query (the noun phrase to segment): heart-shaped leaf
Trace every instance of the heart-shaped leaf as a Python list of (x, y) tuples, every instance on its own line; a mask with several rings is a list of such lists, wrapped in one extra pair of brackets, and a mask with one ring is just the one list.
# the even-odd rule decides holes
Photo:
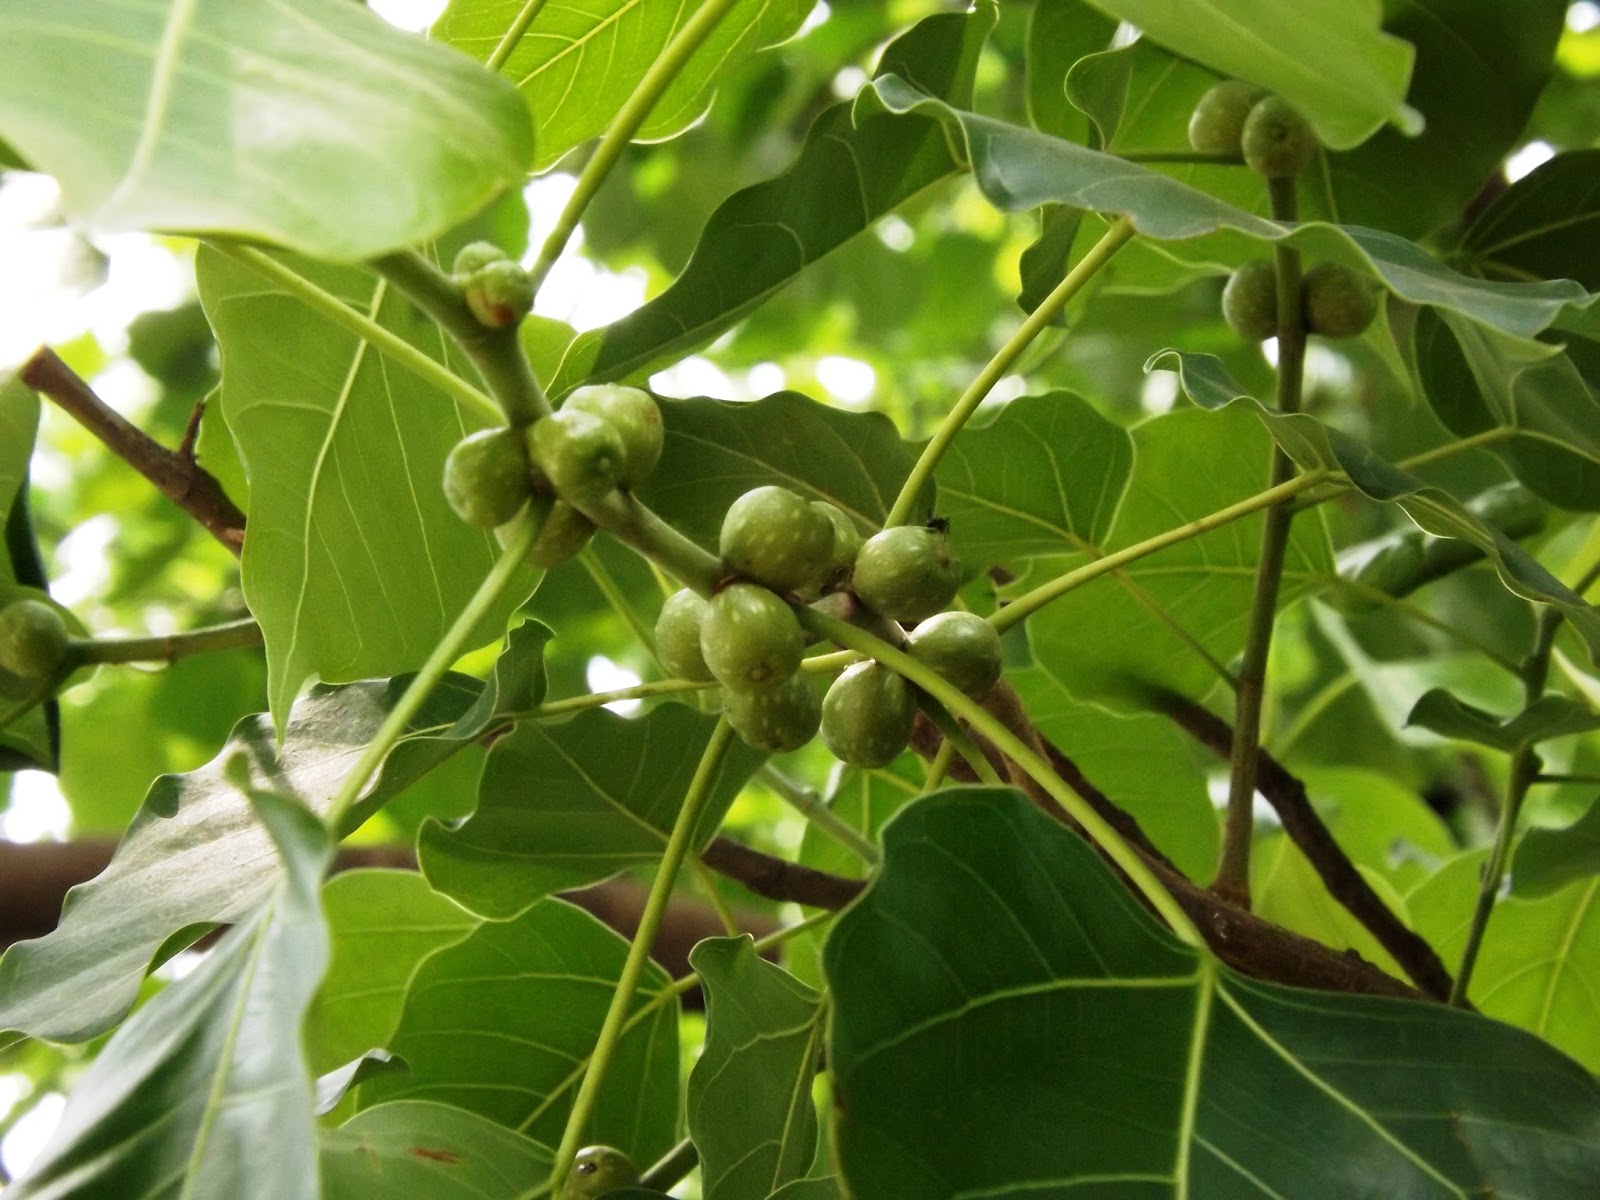
[(554, 1155), (547, 1147), (472, 1112), (445, 1104), (423, 1101), (398, 1101), (367, 1109), (336, 1128), (322, 1132), (320, 1155), (323, 1200), (520, 1200), (535, 1193), (550, 1174)]
[(1087, 845), (1011, 790), (965, 788), (936, 794), (906, 809), (887, 827), (882, 872), (830, 932), (824, 962), (833, 997), (828, 1058), (834, 1077), (838, 1160), (851, 1193), (876, 1200), (1092, 1192), (1155, 1196), (1348, 1196), (1585, 1195), (1600, 1188), (1600, 1087), (1585, 1069), (1529, 1034), (1466, 1012), (1426, 1003), (1313, 992), (1248, 980), (1174, 939), (1141, 908)]
[(352, 261), (430, 239), (485, 206), (496, 194), (519, 183), (533, 148), (527, 112), (512, 88), (453, 51), (400, 32), (363, 6), (304, 0), (235, 0), (217, 5), (189, 0), (110, 6), (91, 0), (13, 0), (0, 8), (0, 132), (36, 169), (57, 176), (70, 211), (102, 232), (147, 229), (259, 239), (325, 259)]
[(1513, 891), (1519, 896), (1542, 897), (1574, 881), (1600, 874), (1600, 801), (1596, 801), (1572, 824), (1559, 828), (1534, 827), (1528, 830), (1520, 840), (1512, 864)]

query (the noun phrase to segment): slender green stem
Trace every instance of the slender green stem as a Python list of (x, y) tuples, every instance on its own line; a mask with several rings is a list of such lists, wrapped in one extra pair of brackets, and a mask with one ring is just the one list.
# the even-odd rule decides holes
[(881, 857), (878, 847), (839, 817), (822, 799), (815, 789), (792, 779), (768, 762), (759, 771), (762, 782), (779, 797), (800, 813), (821, 832), (832, 838), (854, 854), (867, 866), (876, 866)]
[(691, 1139), (685, 1138), (641, 1175), (640, 1186), (660, 1192), (665, 1192), (686, 1177), (698, 1163), (698, 1151)]
[(853, 651), (844, 650), (810, 656), (802, 660), (801, 670), (822, 673), (840, 671), (861, 660), (861, 656)]
[[(1453, 1006), (1467, 1005), (1469, 984), (1504, 877), (1519, 818), (1528, 790), (1539, 779), (1541, 763), (1532, 743), (1524, 743), (1513, 752), (1508, 769), (1506, 799), (1501, 811), (1494, 845), (1481, 877), (1480, 890), (1449, 1001)], [(1532, 706), (1545, 694), (1555, 640), (1563, 618), (1560, 610), (1549, 606), (1541, 611), (1532, 647), (1522, 667), (1525, 706)], [(1600, 578), (1600, 561), (1586, 570), (1572, 590), (1582, 597)]]
[(705, 0), (658, 56), (608, 127), (582, 172), (576, 186), (530, 271), (536, 290), (541, 286), (554, 264), (559, 259), (584, 212), (634, 136), (642, 126), (655, 105), (710, 34), (738, 0)]
[(500, 406), (491, 398), (400, 337), (268, 255), (253, 248), (220, 241), (208, 243), (214, 250), (276, 284), (325, 318), (369, 344), (386, 357), (455, 400), (497, 422), (503, 418)]
[(261, 645), (262, 633), (259, 625), (252, 617), (178, 633), (137, 637), (98, 637), (72, 640), (71, 653), (76, 661), (83, 664), (100, 663), (172, 662), (199, 653)]
[(1548, 785), (1563, 784), (1578, 784), (1591, 785), (1600, 784), (1600, 775), (1595, 774), (1577, 773), (1541, 772), (1532, 780), (1534, 784)]
[(946, 738), (940, 745), (929, 765), (922, 789), (924, 793), (934, 791), (941, 785), (956, 754), (956, 744)]
[(1277, 741), (1276, 755), (1280, 761), (1286, 761), (1290, 750), (1314, 725), (1333, 703), (1360, 683), (1360, 678), (1352, 671), (1347, 670), (1322, 687), (1312, 698), (1300, 706), (1293, 723)]
[(1117, 152), (1116, 156), (1126, 161), (1140, 163), (1243, 165), (1244, 160), (1241, 154), (1223, 154), (1195, 151), (1132, 151), (1130, 152)]
[[(1413, 472), (1472, 450), (1485, 449), (1517, 437), (1520, 431), (1511, 426), (1497, 426), (1476, 434), (1456, 439), (1398, 461), (1395, 465), (1402, 471)], [(1344, 492), (1349, 485), (1341, 480), (1325, 491), (1314, 491), (1297, 499), (1292, 506), (1296, 513), (1323, 503)]]
[(653, 561), (685, 585), (704, 595), (709, 595), (723, 576), (722, 562), (674, 529), (630, 493), (615, 491), (599, 500), (576, 506), (600, 528)]
[(1358, 580), (1333, 575), (1326, 582), (1362, 598), (1392, 609), (1414, 622), (1434, 630), (1472, 650), (1514, 675), (1520, 672), (1519, 664), (1462, 628), (1433, 615), (1420, 605), (1390, 594)]
[(647, 682), (618, 690), (583, 695), (544, 703), (528, 714), (531, 718), (538, 719), (563, 715), (620, 701), (649, 699), (661, 696), (698, 692), (716, 687), (717, 683), (674, 679)]
[(722, 925), (726, 936), (739, 936), (742, 931), (728, 906), (717, 885), (715, 876), (704, 864), (698, 854), (689, 854), (686, 860), (694, 874), (696, 880)]
[(654, 646), (653, 631), (646, 628), (626, 599), (617, 583), (591, 546), (583, 549), (577, 557), (610, 607), (629, 628), (641, 645), (654, 657)]
[(1331, 472), (1315, 470), (1195, 520), (1094, 560), (1035, 588), (998, 610), (988, 619), (1000, 632), (1009, 629), (1062, 595), (1137, 560), (1273, 506), (1333, 477)]
[[(1252, 839), (1262, 710), (1269, 653), (1293, 516), (1290, 506), (1276, 505), (1266, 511), (1242, 658), (1236, 678), (1236, 710), (1230, 768), (1230, 782), (1219, 863), (1211, 888), (1249, 908), (1249, 856)], [(1301, 262), (1298, 250), (1279, 242), (1273, 249), (1277, 292), (1278, 365), (1277, 408), (1282, 413), (1295, 413), (1300, 407), (1306, 339), (1301, 292)], [(1269, 180), (1272, 213), (1280, 221), (1296, 220), (1296, 180), (1292, 178)], [(1294, 463), (1280, 446), (1273, 444), (1269, 488), (1289, 483), (1296, 475)]]
[(537, 532), (532, 522), (520, 522), (487, 576), (420, 668), (345, 778), (326, 809), (325, 820), (330, 828), (337, 830), (372, 774), (376, 771), (431, 692), (468, 645), (470, 639), (519, 573)]
[(484, 64), (490, 71), (499, 72), (545, 5), (548, 0), (527, 0)]
[(1196, 927), (1139, 853), (1086, 801), (1070, 788), (1045, 760), (983, 708), (918, 660), (848, 623), (810, 609), (801, 608), (796, 611), (802, 625), (846, 647), (872, 657), (906, 677), (991, 742), (1004, 755), (1013, 761), (1065, 810), (1123, 872), (1180, 939), (1190, 946), (1201, 947), (1205, 944)]
[(556, 1155), (551, 1180), (551, 1194), (558, 1194), (575, 1155), (583, 1143), (585, 1130), (610, 1060), (620, 1040), (636, 988), (644, 970), (681, 865), (690, 848), (692, 836), (722, 758), (734, 735), (726, 720), (719, 720), (709, 739), (671, 831), (628, 954), (566, 1124)]
[(992, 785), (999, 785), (1003, 783), (995, 769), (965, 731), (946, 709), (936, 703), (924, 704), (924, 711), (930, 720), (940, 731), (944, 738), (944, 744), (952, 746), (973, 771), (980, 781)]
[(943, 420), (906, 479), (884, 523), (885, 527), (908, 523), (919, 494), (930, 481), (939, 462), (977, 407), (1023, 352), (1097, 272), (1136, 232), (1129, 218), (1120, 216), (1056, 287), (1027, 318), (976, 377)]
[(484, 326), (467, 307), (459, 287), (426, 257), (408, 249), (371, 260), (370, 267), (419, 306), (448, 333), (474, 365), (511, 427), (526, 427), (552, 410), (535, 376), (519, 341), (519, 324), (493, 330)]

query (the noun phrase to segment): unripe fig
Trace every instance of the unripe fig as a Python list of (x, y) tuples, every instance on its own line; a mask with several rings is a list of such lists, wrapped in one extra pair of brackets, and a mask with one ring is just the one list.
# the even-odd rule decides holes
[(777, 686), (756, 693), (724, 688), (724, 714), (730, 725), (743, 741), (755, 748), (770, 753), (782, 753), (800, 748), (815, 736), (821, 719), (822, 705), (816, 687), (804, 671), (797, 671)]
[(466, 278), (462, 285), (465, 302), (475, 318), (484, 326), (491, 329), (507, 328), (520, 322), (532, 309), (534, 290), (531, 276), (518, 264), (507, 258), (483, 265)]
[(1216, 84), (1201, 96), (1192, 113), (1188, 127), (1190, 145), (1198, 152), (1237, 157), (1241, 155), (1242, 132), (1249, 112), (1267, 93), (1265, 89), (1240, 80), (1228, 80)]
[(1276, 270), (1269, 260), (1256, 260), (1242, 265), (1231, 274), (1223, 290), (1222, 311), (1226, 322), (1240, 336), (1253, 341), (1262, 341), (1277, 336), (1278, 318)]
[(931, 668), (969, 697), (980, 698), (988, 693), (999, 679), (1002, 671), (1002, 653), (999, 634), (991, 623), (973, 613), (946, 610), (920, 623), (908, 636), (907, 649), (912, 656)]
[(510, 261), (510, 256), (502, 249), (493, 243), (485, 241), (477, 241), (464, 246), (458, 251), (452, 266), (452, 274), (458, 282), (464, 284), (473, 274), (492, 263)]
[(1377, 312), (1377, 299), (1373, 288), (1363, 276), (1342, 264), (1329, 262), (1313, 267), (1305, 273), (1302, 283), (1302, 298), (1306, 327), (1309, 332), (1333, 338), (1356, 337), (1370, 325)]
[(579, 504), (598, 499), (615, 489), (621, 480), (627, 453), (621, 434), (609, 421), (578, 409), (563, 409), (534, 422), (527, 434), (528, 453), (533, 465), (543, 473), (561, 496)]
[(660, 410), (652, 396), (640, 389), (611, 384), (579, 387), (564, 400), (563, 409), (588, 412), (609, 422), (621, 436), (625, 452), (620, 484), (632, 488), (648, 477), (660, 458), (663, 445), (663, 428)]
[(833, 529), (832, 550), (828, 558), (828, 566), (823, 578), (822, 587), (827, 590), (843, 585), (847, 580), (863, 541), (862, 535), (853, 522), (841, 509), (831, 503), (819, 500), (811, 502), (811, 507), (827, 517)]
[(800, 591), (817, 586), (829, 567), (835, 531), (829, 518), (791, 490), (776, 486), (762, 486), (743, 493), (726, 511), (718, 546), (730, 572), (755, 580), (778, 592)]
[(701, 649), (701, 630), (709, 602), (690, 589), (681, 589), (666, 600), (658, 617), (654, 632), (656, 654), (664, 669), (673, 677), (697, 681), (709, 681), (713, 678)]
[(548, 510), (527, 556), (529, 564), (542, 569), (554, 567), (578, 554), (588, 543), (595, 531), (595, 526), (586, 516), (562, 500), (547, 502)]
[(445, 462), (444, 491), (451, 508), (468, 524), (484, 528), (493, 528), (511, 519), (528, 499), (531, 493), (527, 456), (519, 434), (503, 427), (475, 432), (458, 443), (450, 452)]
[(916, 713), (916, 694), (903, 677), (875, 662), (860, 662), (846, 669), (829, 688), (822, 702), (822, 736), (829, 750), (843, 762), (864, 767), (882, 767), (893, 761), (908, 745)]
[(1241, 136), (1241, 150), (1246, 163), (1259, 174), (1269, 179), (1290, 178), (1304, 170), (1314, 160), (1318, 147), (1316, 134), (1305, 117), (1280, 97), (1269, 95), (1257, 102), (1246, 117)]
[(590, 1146), (579, 1150), (561, 1190), (559, 1200), (596, 1200), (608, 1192), (638, 1184), (640, 1176), (631, 1159), (621, 1150), (608, 1146)]
[(922, 526), (897, 526), (884, 530), (865, 541), (858, 553), (852, 575), (852, 587), (858, 597), (872, 610), (895, 621), (919, 621), (943, 609), (952, 600), (960, 583), (961, 567), (949, 547), (944, 531)]
[(716, 680), (729, 690), (751, 692), (776, 687), (797, 670), (804, 648), (804, 636), (795, 614), (780, 596), (757, 584), (733, 583), (711, 598), (701, 625), (701, 650), (708, 668)]
[(13, 601), (0, 610), (0, 669), (29, 682), (41, 683), (55, 676), (65, 663), (68, 654), (69, 631), (60, 613), (48, 603), (30, 598)]

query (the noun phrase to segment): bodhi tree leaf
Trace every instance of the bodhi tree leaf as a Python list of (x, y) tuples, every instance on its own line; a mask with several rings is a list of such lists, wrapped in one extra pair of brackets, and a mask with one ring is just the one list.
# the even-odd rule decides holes
[[(1219, 669), (1242, 649), (1259, 551), (1259, 515), (1252, 515), (1152, 554), (1063, 595), (1029, 618), (1028, 628), (1036, 662), (1076, 699), (1139, 712), (1148, 709), (1148, 689), (1154, 685), (1192, 696), (1202, 695), (1217, 680)], [(1262, 489), (1271, 440), (1243, 411), (1217, 425), (1215, 415), (1185, 409), (1148, 420), (1133, 430), (1134, 467), (1109, 537), (1094, 552), (1107, 554), (1243, 500)], [(1287, 551), (1280, 605), (1287, 607), (1331, 572), (1334, 560), (1320, 517), (1295, 522)], [(1081, 557), (1038, 561), (1036, 572), (1058, 573), (1084, 563)], [(1170, 481), (1185, 479), (1183, 491), (1175, 493)], [(1030, 575), (1018, 587), (1037, 581)]]
[(833, 998), (828, 1056), (835, 1086), (838, 1161), (851, 1194), (882, 1200), (924, 1200), (973, 1195), (1293, 1196), (1300, 1200), (1353, 1196), (1585, 1195), (1600, 1188), (1600, 1088), (1585, 1069), (1522, 1031), (1440, 1005), (1308, 991), (1248, 980), (1162, 930), (1082, 841), (1010, 790), (966, 788), (936, 794), (905, 810), (885, 831), (885, 863), (865, 895), (839, 917), (824, 953)]
[[(930, 185), (958, 169), (944, 135), (933, 122), (855, 121), (849, 101), (827, 108), (811, 128), (794, 164), (783, 175), (737, 192), (714, 211), (687, 266), (668, 289), (625, 318), (576, 338), (550, 388), (553, 398), (582, 383), (626, 377), (683, 348), (706, 342), (815, 262)], [(969, 102), (979, 51), (995, 19), (993, 4), (982, 3), (969, 13), (939, 13), (924, 19), (885, 48), (877, 69), (905, 74), (929, 92), (959, 103)]]
[[(218, 756), (195, 772), (158, 777), (108, 867), (95, 879), (70, 890), (57, 928), (42, 938), (16, 943), (0, 959), (0, 1027), (58, 1041), (83, 1041), (116, 1024), (132, 1005), (147, 964), (168, 938), (181, 932), (190, 940), (211, 925), (236, 921), (255, 909), (281, 874), (267, 834), (224, 772), (229, 761), (243, 755), (258, 783), (297, 797), (317, 812), (327, 804), (409, 682), (407, 678), (313, 690), (294, 707), (280, 753), (271, 723), (261, 714), (241, 721)], [(522, 675), (539, 669), (540, 627), (530, 625), (518, 660), (505, 662), (490, 688), (462, 675), (446, 675), (393, 749), (347, 822), (353, 826), (463, 744), (476, 739), (496, 719), (498, 696), (505, 695), (520, 707), (528, 698)]]
[(1005, 405), (988, 425), (965, 427), (940, 462), (936, 474), (941, 515), (949, 519), (951, 539), (968, 570), (1040, 554), (1056, 554), (1104, 541), (1125, 491), (1133, 459), (1133, 442), (1126, 430), (1104, 418), (1082, 399), (1064, 391), (1018, 398)]
[(807, 1174), (817, 1150), (817, 1117), (810, 1090), (823, 1039), (821, 995), (755, 953), (751, 937), (702, 940), (690, 953), (690, 962), (706, 990), (707, 1042), (687, 1082), (687, 1129), (699, 1153), (704, 1200), (739, 1200), (766, 1196)]
[(660, 463), (639, 490), (640, 497), (678, 530), (709, 548), (716, 547), (723, 516), (734, 499), (753, 487), (777, 483), (810, 499), (828, 501), (841, 509), (865, 534), (877, 531), (914, 463), (914, 453), (901, 439), (893, 422), (881, 413), (847, 413), (795, 392), (779, 392), (750, 403), (704, 399), (660, 400), (666, 439)]
[(1066, 74), (1080, 58), (1108, 47), (1118, 23), (1093, 10), (1086, 0), (1040, 0), (1034, 6), (1029, 25), (1025, 52), (1029, 119), (1036, 128), (1055, 136), (1086, 143), (1089, 127), (1084, 117), (1065, 96)]
[(0, 8), (0, 131), (34, 166), (59, 180), (68, 209), (98, 231), (157, 230), (266, 240), (318, 258), (350, 261), (431, 239), (519, 182), (533, 148), (526, 110), (511, 87), (451, 50), (403, 33), (360, 5), (300, 0), (239, 0), (217, 5), (190, 0), (109, 6), (90, 0), (13, 0)]
[(1165, 0), (1093, 0), (1097, 7), (1140, 28), (1144, 35), (1227, 76), (1249, 80), (1285, 98), (1306, 114), (1323, 142), (1339, 150), (1353, 147), (1390, 121), (1420, 128), (1420, 119), (1404, 105), (1414, 52), (1409, 44), (1380, 30), (1382, 7), (1378, 0), (1300, 0), (1293, 6), (1263, 5), (1253, 0), (1198, 0), (1180, 5)]
[[(196, 265), (201, 296), (217, 335), (222, 359), (224, 412), (250, 478), (249, 521), (242, 561), (244, 591), (266, 637), (270, 711), (280, 724), (308, 675), (333, 683), (418, 669), (484, 579), (499, 552), (491, 532), (466, 525), (449, 507), (441, 484), (446, 454), (484, 419), (385, 359), (372, 346), (330, 323), (280, 288), (216, 252), (203, 250)], [(299, 263), (303, 275), (439, 361), (458, 364), (437, 325), (381, 281), (358, 269)], [(535, 575), (528, 569), (474, 631), (477, 645), (502, 632), (508, 614), (531, 590)]]
[(1283, 414), (1270, 410), (1242, 390), (1215, 356), (1189, 354), (1168, 350), (1151, 358), (1146, 369), (1175, 369), (1185, 394), (1202, 407), (1221, 412), (1240, 406), (1254, 413), (1301, 468), (1335, 471), (1370, 500), (1398, 504), (1419, 527), (1436, 536), (1466, 539), (1482, 549), (1508, 590), (1522, 597), (1557, 607), (1600, 662), (1600, 614), (1501, 531), (1444, 490), (1434, 487), (1387, 461), (1355, 439), (1304, 414)]
[(1583, 705), (1564, 696), (1546, 695), (1513, 717), (1502, 719), (1495, 714), (1468, 704), (1443, 689), (1431, 689), (1418, 699), (1407, 721), (1408, 725), (1423, 728), (1444, 737), (1483, 745), (1509, 754), (1547, 739), (1590, 731), (1600, 727), (1600, 717)]
[(434, 951), (462, 939), (480, 924), (479, 920), (433, 890), (417, 872), (393, 870), (353, 870), (334, 876), (323, 889), (323, 903), (331, 944), (331, 960), (322, 985), (306, 1018), (305, 1040), (312, 1070), (325, 1073), (388, 1041), (398, 1023), (405, 992), (418, 965)]
[[(582, 886), (660, 857), (716, 720), (685, 705), (664, 703), (638, 719), (625, 719), (601, 709), (589, 709), (564, 724), (525, 721), (496, 742), (485, 765), (476, 812), (456, 829), (428, 820), (419, 836), (419, 859), (429, 884), (473, 911), (494, 920), (510, 918), (550, 892)], [(694, 835), (695, 848), (710, 840), (736, 794), (765, 756), (739, 742), (721, 758)]]
[[(558, 1144), (574, 1095), (599, 1032), (628, 950), (627, 942), (587, 913), (557, 899), (544, 899), (510, 922), (487, 922), (461, 942), (432, 954), (414, 974), (390, 1049), (408, 1062), (411, 1072), (377, 1077), (359, 1089), (362, 1108), (398, 1098), (437, 1101), (475, 1112), (547, 1145)], [(636, 1162), (652, 1162), (675, 1143), (678, 1123), (678, 1005), (663, 995), (670, 981), (658, 965), (646, 965), (623, 1035), (611, 1060), (586, 1131), (591, 1141), (619, 1147)]]
[(960, 160), (990, 202), (1007, 211), (1021, 211), (1055, 203), (1128, 217), (1138, 231), (1158, 240), (1206, 239), (1185, 248), (1187, 254), (1213, 252), (1221, 262), (1236, 262), (1250, 256), (1250, 242), (1283, 241), (1301, 248), (1313, 258), (1337, 260), (1378, 278), (1391, 292), (1413, 303), (1452, 309), (1474, 320), (1526, 337), (1548, 326), (1566, 305), (1588, 305), (1591, 295), (1571, 280), (1516, 284), (1481, 280), (1453, 272), (1413, 243), (1379, 230), (1314, 222), (1286, 225), (1249, 213), (1160, 172), (1016, 125), (962, 110), (927, 94), (892, 73), (876, 78), (856, 99), (858, 121), (886, 112), (936, 118), (960, 148)]
[[(535, 124), (536, 146), (530, 169), (542, 172), (576, 146), (605, 131), (663, 50), (697, 10), (674, 0), (584, 0), (580, 3), (540, 7), (499, 69), (522, 93)], [(713, 98), (719, 78), (754, 53), (792, 35), (812, 7), (809, 0), (736, 0), (652, 107), (637, 140), (658, 141), (681, 132), (705, 113)], [(432, 36), (487, 61), (525, 6), (500, 0), (454, 0), (431, 29)]]
[(1600, 801), (1595, 801), (1574, 823), (1562, 828), (1531, 828), (1521, 838), (1513, 858), (1511, 874), (1514, 892), (1519, 896), (1542, 897), (1574, 881), (1600, 874)]
[(398, 1101), (366, 1109), (336, 1128), (322, 1131), (319, 1159), (324, 1200), (513, 1200), (523, 1200), (547, 1181), (554, 1159), (549, 1148), (472, 1112), (445, 1104), (423, 1101)]
[[(62, 1198), (133, 1200), (181, 1195), (237, 1197), (241, 1200), (318, 1200), (312, 1078), (300, 1046), (300, 1021), (326, 966), (327, 940), (319, 904), (320, 882), (333, 854), (330, 839), (318, 819), (291, 800), (268, 792), (251, 795), (285, 868), (272, 894), (234, 927), (189, 976), (168, 986), (139, 1010), (100, 1051), (74, 1088), (54, 1135), (25, 1173), (5, 1190), (18, 1200)], [(273, 1152), (260, 1153), (260, 1138), (270, 1131)]]
[(1559, 154), (1514, 183), (1478, 216), (1460, 242), (1459, 255), (1466, 263), (1492, 277), (1510, 279), (1571, 278), (1592, 290), (1600, 286), (1600, 252), (1596, 248), (1596, 233), (1600, 228), (1600, 192), (1594, 185), (1600, 166), (1600, 149), (1581, 149)]
[[(1600, 995), (1600, 878), (1580, 879), (1537, 899), (1511, 895), (1498, 900), (1490, 917), (1469, 987), (1469, 998), (1482, 1013), (1511, 1023), (1544, 1037), (1593, 1071), (1600, 1071), (1600, 1027), (1594, 1019), (1596, 995)], [(1432, 943), (1444, 961), (1454, 967), (1461, 959), (1479, 889), (1486, 852), (1477, 851), (1457, 857), (1411, 893), (1406, 901), (1416, 929)]]

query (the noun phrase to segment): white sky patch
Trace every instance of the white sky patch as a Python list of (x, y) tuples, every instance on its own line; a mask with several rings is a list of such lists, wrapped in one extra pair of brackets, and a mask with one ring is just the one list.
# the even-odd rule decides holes
[(9, 1175), (14, 1178), (28, 1168), (41, 1151), (59, 1123), (66, 1101), (62, 1093), (50, 1092), (40, 1097), (33, 1107), (17, 1120), (0, 1144), (0, 1159)]
[(653, 375), (649, 379), (650, 389), (660, 395), (681, 398), (704, 396), (722, 399), (737, 399), (742, 398), (729, 376), (719, 367), (701, 356), (691, 356)]
[(118, 413), (135, 420), (147, 412), (159, 397), (160, 385), (130, 359), (121, 358), (114, 361), (88, 382), (96, 394)]
[(581, 332), (612, 323), (639, 308), (644, 302), (648, 278), (643, 268), (631, 267), (619, 273), (606, 270), (581, 257), (569, 254), (557, 262), (548, 275), (536, 298), (534, 310), (537, 314), (565, 321)]
[(42, 841), (65, 841), (71, 825), (71, 813), (54, 776), (39, 770), (20, 770), (12, 776), (9, 804), (0, 816), (0, 836), (13, 843), (32, 843)]
[(1158, 415), (1168, 412), (1175, 405), (1179, 391), (1179, 381), (1176, 372), (1162, 370), (1149, 372), (1145, 377), (1141, 388), (1140, 403), (1144, 411), (1152, 415)]
[(72, 530), (56, 545), (55, 560), (59, 573), (50, 585), (53, 599), (70, 608), (75, 608), (101, 592), (110, 581), (110, 558), (108, 552), (119, 532), (119, 523), (112, 514), (102, 513), (88, 519)]
[(870, 364), (847, 356), (832, 355), (819, 358), (815, 365), (815, 374), (819, 383), (843, 403), (855, 406), (864, 405), (870, 400), (877, 384), (876, 372)]
[(868, 81), (867, 72), (859, 66), (847, 65), (839, 70), (834, 76), (831, 82), (831, 89), (835, 97), (842, 100), (852, 98)]
[(1505, 171), (1508, 180), (1515, 183), (1555, 156), (1554, 146), (1547, 142), (1539, 140), (1527, 144), (1511, 154), (1506, 160)]
[(903, 253), (911, 248), (915, 241), (915, 232), (910, 224), (897, 215), (891, 214), (878, 221), (874, 226), (874, 233), (885, 246), (894, 251)]
[(60, 190), (53, 179), (40, 174), (9, 172), (0, 181), (0, 262), (6, 265), (0, 280), (0, 371), (21, 364), (41, 343), (67, 340), (81, 332), (84, 323), (78, 308), (83, 292), (87, 250), (76, 234), (56, 223)]
[(445, 9), (448, 0), (368, 0), (369, 7), (388, 22), (400, 28), (414, 32), (420, 32), (428, 28)]
[(1268, 363), (1276, 369), (1279, 359), (1279, 346), (1277, 337), (1265, 339), (1261, 344), (1261, 353)]
[(984, 400), (984, 404), (991, 405), (1006, 403), (1026, 393), (1028, 386), (1026, 379), (1019, 374), (1012, 374), (1003, 377), (994, 384)]
[(1307, 346), (1304, 368), (1305, 379), (1308, 384), (1322, 385), (1342, 392), (1352, 387), (1354, 383), (1354, 368), (1346, 356), (1326, 345), (1313, 342)]
[[(531, 266), (543, 245), (555, 228), (561, 214), (576, 189), (578, 177), (566, 172), (555, 172), (532, 180), (522, 191), (530, 215), (529, 250), (524, 259), (524, 266)], [(583, 232), (580, 225), (574, 232), (566, 247), (568, 254), (582, 245)]]
[[(603, 655), (594, 655), (588, 661), (585, 674), (587, 686), (594, 692), (607, 692), (638, 686), (642, 681), (638, 674)], [(627, 716), (637, 712), (641, 705), (641, 700), (615, 700), (603, 707), (620, 715)]]
[(186, 949), (175, 954), (153, 972), (156, 977), (168, 983), (177, 982), (190, 974), (204, 962), (207, 956), (206, 952)]
[(84, 298), (82, 309), (85, 324), (108, 353), (119, 354), (126, 351), (128, 325), (143, 312), (173, 308), (187, 300), (193, 292), (192, 267), (152, 235), (129, 232), (95, 239), (95, 245), (110, 258), (107, 281)]
[[(1231, 786), (1229, 776), (1225, 771), (1208, 775), (1207, 784), (1208, 795), (1215, 809), (1221, 812), (1226, 810)], [(1254, 824), (1275, 827), (1282, 825), (1275, 810), (1259, 791), (1254, 796), (1252, 811)]]
[(1571, 4), (1566, 13), (1566, 27), (1574, 33), (1586, 33), (1600, 25), (1600, 5), (1587, 0), (1579, 0), (1579, 2)]
[(831, 9), (826, 0), (819, 0), (797, 30), (794, 36), (796, 38), (802, 37), (825, 23), (831, 15)]
[(20, 1071), (0, 1075), (0, 1120), (6, 1118), (14, 1108), (31, 1094), (33, 1086), (28, 1076)]
[(759, 398), (782, 390), (786, 387), (787, 378), (783, 369), (779, 364), (771, 362), (761, 362), (750, 368), (746, 374), (745, 385), (751, 396)]

